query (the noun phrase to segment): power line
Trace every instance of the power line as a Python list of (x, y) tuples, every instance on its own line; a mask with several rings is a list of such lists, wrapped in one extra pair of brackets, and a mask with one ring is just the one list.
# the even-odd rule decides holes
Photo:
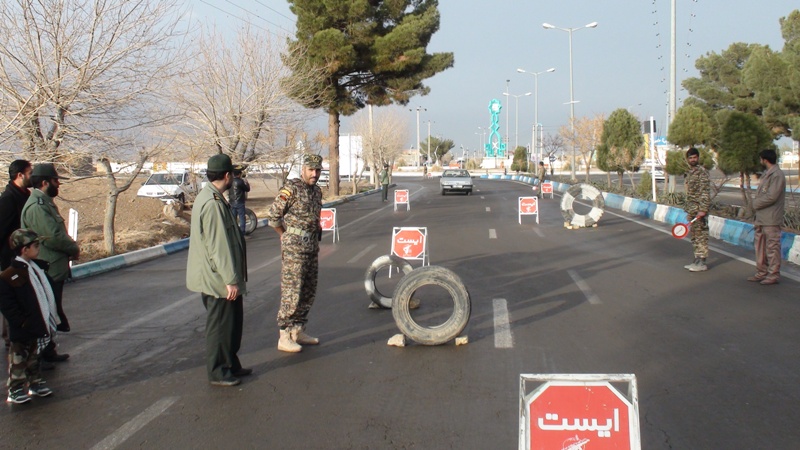
[(200, 2), (209, 6), (223, 13), (231, 16), (243, 22), (253, 26), (274, 35), (276, 37), (280, 38), (285, 37), (278, 34), (267, 28), (265, 28), (252, 22), (248, 19), (243, 18), (238, 16), (215, 5), (205, 0), (199, 0)]
[(256, 3), (260, 4), (265, 7), (271, 10), (277, 14), (291, 21), (294, 21), (295, 19), (289, 17), (283, 14), (271, 7), (265, 4), (258, 0), (254, 0), (256, 1)]
[(250, 15), (254, 16), (274, 26), (287, 33), (288, 35), (292, 33), (286, 30), (281, 26), (264, 18), (253, 12), (247, 9), (236, 4), (230, 0), (226, 0), (226, 2), (240, 9), (246, 13)]

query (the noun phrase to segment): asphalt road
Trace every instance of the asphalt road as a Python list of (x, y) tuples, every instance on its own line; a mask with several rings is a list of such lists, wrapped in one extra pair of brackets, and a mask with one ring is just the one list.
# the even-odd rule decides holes
[[(666, 226), (607, 210), (596, 229), (565, 230), (557, 199), (543, 200), (540, 225), (529, 215), (518, 225), (517, 198), (531, 194), (530, 187), (516, 182), (477, 180), (475, 194), (440, 196), (437, 180), (397, 179), (399, 187), (411, 190), (411, 211), (396, 211), (376, 194), (338, 206), (341, 241), (333, 245), (330, 233), (324, 234), (320, 259), (319, 294), (307, 329), (323, 342), (294, 356), (276, 351), (280, 261), (277, 235), (270, 229), (259, 229), (248, 239), (249, 275), (242, 362), (256, 371), (236, 388), (211, 387), (206, 381), (204, 362), (204, 313), (199, 296), (184, 289), (186, 252), (67, 285), (64, 299), (74, 332), (61, 337), (62, 351), (73, 354), (69, 361), (45, 374), (54, 396), (0, 409), (0, 446), (7, 448), (131, 449), (135, 448), (458, 449), (517, 448), (520, 373), (634, 373), (638, 380), (642, 449), (717, 449), (796, 448), (800, 439), (800, 347), (799, 271), (789, 266), (780, 285), (762, 286), (744, 280), (754, 272), (751, 252), (714, 242), (707, 273), (689, 273), (682, 267), (692, 260), (690, 242), (672, 239)], [(389, 310), (370, 310), (364, 288), (364, 272), (374, 259), (388, 253), (394, 226), (428, 227), (430, 263), (451, 269), (463, 279), (471, 295), (472, 317), (465, 331), (469, 345), (388, 347), (387, 340), (398, 332)], [(436, 290), (423, 294), (419, 320), (440, 321), (448, 309)], [(497, 299), (505, 299), (510, 325), (497, 327)], [(381, 277), (379, 288), (389, 291), (398, 278)]]

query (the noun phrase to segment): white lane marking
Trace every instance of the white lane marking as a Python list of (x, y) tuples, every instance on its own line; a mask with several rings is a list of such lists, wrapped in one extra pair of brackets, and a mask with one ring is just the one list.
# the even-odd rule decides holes
[(489, 238), (492, 239), (497, 239), (496, 229), (489, 229)]
[(535, 233), (536, 233), (538, 237), (543, 238), (545, 237), (543, 233), (538, 227), (534, 227), (533, 229)]
[(486, 207), (486, 212), (491, 212), (491, 208), (490, 207)]
[[(340, 230), (344, 229), (361, 221), (371, 216), (379, 213), (383, 210), (387, 208), (393, 208), (393, 202), (388, 202), (384, 207), (376, 209), (376, 210), (370, 213), (360, 217), (352, 221), (340, 226)], [(427, 188), (421, 187), (420, 189), (410, 194), (410, 198), (416, 197), (420, 195)]]
[(349, 260), (348, 259), (347, 264), (351, 264), (357, 261), (374, 248), (375, 248), (377, 244), (371, 244), (364, 249)]
[(485, 196), (480, 196), (481, 199), (485, 199)]
[(495, 348), (513, 348), (513, 337), (511, 331), (506, 299), (493, 299), (494, 323), (494, 332)]
[[(639, 220), (609, 211), (606, 208), (605, 213), (610, 214), (623, 219), (631, 221), (638, 224), (666, 234), (672, 236), (671, 231), (665, 230), (655, 225)], [(755, 261), (733, 254), (713, 245), (709, 245), (709, 249), (728, 257), (743, 263), (755, 266)], [(800, 282), (800, 277), (787, 273), (781, 273), (781, 277), (785, 277), (794, 281)]]
[(592, 292), (591, 288), (588, 285), (574, 270), (567, 270), (568, 273), (578, 287), (583, 293), (587, 299), (590, 304), (597, 305), (602, 303), (598, 296)]
[(178, 397), (168, 397), (153, 404), (144, 411), (123, 425), (96, 445), (92, 447), (92, 450), (110, 450), (116, 448), (154, 419), (161, 415), (167, 409), (178, 400)]

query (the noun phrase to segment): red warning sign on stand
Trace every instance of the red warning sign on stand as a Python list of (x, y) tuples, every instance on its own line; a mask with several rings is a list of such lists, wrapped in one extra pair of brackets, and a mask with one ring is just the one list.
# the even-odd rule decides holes
[(395, 228), (392, 241), (392, 253), (404, 259), (425, 259), (426, 245), (426, 229), (422, 228)]
[(325, 208), (321, 210), (320, 217), (320, 224), (323, 231), (330, 231), (334, 229), (336, 214), (335, 209)]
[(519, 197), (518, 206), (518, 221), (521, 225), (521, 217), (524, 215), (536, 215), (536, 223), (539, 224), (538, 197)]
[(541, 184), (542, 195), (549, 194), (553, 199), (554, 195), (553, 184), (550, 182), (545, 182)]

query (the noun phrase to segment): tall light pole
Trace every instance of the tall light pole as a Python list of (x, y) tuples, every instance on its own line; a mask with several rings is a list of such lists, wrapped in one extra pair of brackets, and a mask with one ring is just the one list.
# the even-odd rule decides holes
[[(427, 111), (427, 109), (423, 107), (419, 106), (416, 109), (416, 118), (417, 140), (417, 145), (420, 145), (421, 141), (420, 140), (420, 110), (424, 110)], [(413, 109), (409, 109), (409, 111), (414, 111)], [(419, 159), (419, 155), (418, 154), (417, 159), (418, 160)], [(421, 150), (421, 145), (419, 149), (417, 150)]]
[[(509, 143), (510, 145), (509, 132), (509, 112), (510, 108), (506, 108), (507, 112), (506, 116), (506, 135), (505, 135), (507, 147)], [(506, 90), (505, 95), (509, 97), (509, 87), (510, 79), (506, 79)]]
[(427, 146), (428, 162), (430, 162), (431, 158), (430, 148), (431, 128), (431, 122), (432, 121), (428, 120), (428, 133)]
[[(518, 68), (516, 72), (530, 74), (535, 77), (535, 88), (534, 92), (535, 110), (535, 114), (533, 130), (532, 143), (532, 153), (536, 155), (536, 137), (537, 127), (539, 126), (538, 115), (538, 77), (540, 74), (553, 72), (557, 69), (553, 68), (550, 68), (544, 71), (536, 72), (531, 72)], [(541, 162), (541, 150), (538, 154), (538, 158)]]
[(518, 101), (520, 97), (532, 95), (532, 92), (528, 92), (524, 94), (515, 95), (506, 93), (504, 95), (515, 98), (515, 141), (514, 152), (518, 146)]
[(543, 23), (543, 28), (548, 29), (556, 29), (568, 32), (569, 36), (569, 50), (570, 72), (570, 122), (572, 138), (572, 151), (571, 174), (571, 181), (576, 181), (576, 151), (575, 144), (574, 121), (574, 103), (575, 105), (573, 86), (573, 69), (572, 46), (572, 33), (577, 30), (584, 28), (595, 28), (598, 24), (597, 22), (593, 22), (584, 26), (575, 28), (560, 28), (547, 23)]

